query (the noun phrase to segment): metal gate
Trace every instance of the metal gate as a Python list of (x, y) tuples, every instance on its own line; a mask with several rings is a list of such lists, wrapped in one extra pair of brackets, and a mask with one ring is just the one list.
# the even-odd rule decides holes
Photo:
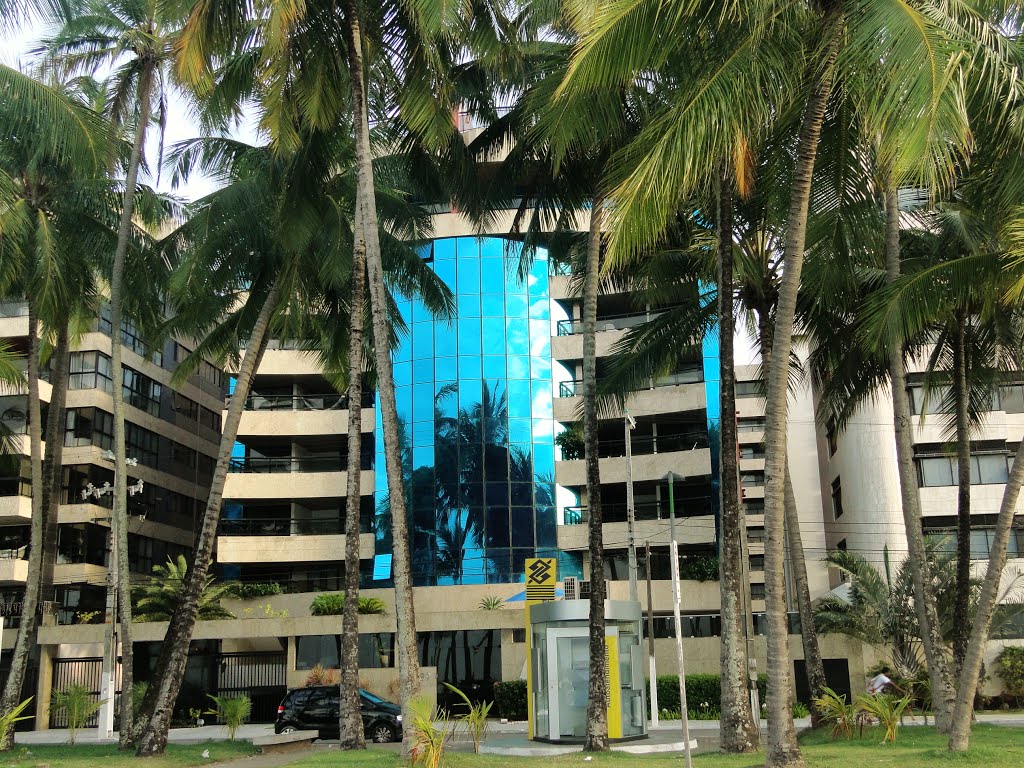
[[(89, 658), (55, 659), (53, 663), (53, 673), (51, 691), (50, 728), (67, 728), (67, 714), (56, 706), (56, 694), (74, 684), (80, 684), (86, 687), (96, 702), (100, 700), (102, 665), (102, 657), (87, 657)], [(119, 712), (119, 703), (121, 680), (120, 659), (116, 667), (115, 693), (115, 713)], [(87, 727), (97, 727), (98, 712), (92, 715), (87, 722)]]
[(218, 695), (227, 697), (245, 694), (252, 700), (252, 713), (248, 722), (257, 723), (270, 723), (276, 719), (277, 708), (287, 690), (286, 679), (286, 653), (282, 652), (222, 653), (218, 657)]

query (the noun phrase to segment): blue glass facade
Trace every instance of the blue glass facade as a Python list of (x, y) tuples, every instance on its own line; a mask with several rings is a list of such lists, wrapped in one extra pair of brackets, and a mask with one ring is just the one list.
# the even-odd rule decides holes
[[(551, 311), (546, 253), (539, 252), (525, 281), (517, 273), (521, 245), (496, 237), (462, 237), (434, 240), (423, 255), (456, 296), (457, 316), (452, 322), (435, 321), (419, 301), (399, 297), (397, 304), (410, 330), (393, 356), (398, 413), (402, 430), (404, 481), (409, 511), (413, 578), (416, 585), (521, 582), (525, 558), (555, 553), (556, 539), (551, 354)], [(377, 555), (391, 553), (388, 492), (378, 407), (376, 479)]]

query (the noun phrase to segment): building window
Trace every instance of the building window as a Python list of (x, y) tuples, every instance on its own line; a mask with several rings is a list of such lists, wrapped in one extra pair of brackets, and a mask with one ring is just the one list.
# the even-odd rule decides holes
[(766, 423), (764, 417), (754, 417), (752, 418), (742, 418), (738, 419), (737, 428), (739, 432), (753, 432), (764, 431)]
[(766, 454), (764, 444), (754, 444), (750, 445), (740, 445), (740, 459), (756, 459), (765, 458)]
[(833, 424), (829, 423), (826, 434), (827, 438), (829, 454), (830, 457), (836, 453), (838, 446), (838, 437), (836, 428)]
[(765, 555), (749, 555), (749, 569), (752, 571), (763, 571), (765, 564)]
[[(953, 486), (957, 485), (958, 462), (955, 458), (943, 456), (917, 457), (919, 487)], [(1009, 463), (1013, 460), (1004, 453), (995, 454), (976, 454), (971, 456), (970, 481), (972, 485), (1002, 484), (1007, 481)]]
[(765, 398), (764, 383), (759, 380), (757, 381), (737, 381), (735, 385), (735, 397), (742, 398), (756, 397)]
[(831, 485), (831, 490), (834, 520), (842, 516), (843, 512), (841, 483), (841, 479), (837, 476)]
[(746, 487), (763, 487), (765, 484), (765, 473), (762, 471), (750, 471), (741, 474), (741, 486)]
[(750, 597), (754, 600), (762, 600), (766, 598), (766, 589), (764, 584), (750, 584)]
[(162, 386), (150, 378), (128, 367), (124, 367), (122, 371), (123, 377), (123, 396), (126, 403), (153, 416), (159, 416), (160, 404), (162, 393)]
[(112, 391), (111, 362), (109, 357), (96, 351), (76, 352), (71, 354), (69, 362), (69, 370), (68, 389), (73, 390), (100, 388), (108, 393)]

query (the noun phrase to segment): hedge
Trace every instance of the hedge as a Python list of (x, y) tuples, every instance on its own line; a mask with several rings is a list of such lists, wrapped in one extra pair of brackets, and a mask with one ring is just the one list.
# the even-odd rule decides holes
[(514, 721), (527, 721), (527, 688), (525, 680), (496, 681), (493, 687), (495, 706), (499, 717)]
[[(499, 681), (494, 684), (494, 696), (497, 715), (510, 720), (527, 720), (527, 697), (526, 682), (522, 680)], [(694, 709), (706, 702), (710, 708), (716, 711), (721, 711), (720, 688), (720, 679), (718, 675), (708, 674), (692, 674), (686, 676), (687, 695), (689, 708)], [(680, 705), (678, 675), (673, 675), (657, 676), (658, 708), (679, 711)], [(758, 687), (761, 699), (766, 700), (767, 674), (761, 674), (758, 678)]]

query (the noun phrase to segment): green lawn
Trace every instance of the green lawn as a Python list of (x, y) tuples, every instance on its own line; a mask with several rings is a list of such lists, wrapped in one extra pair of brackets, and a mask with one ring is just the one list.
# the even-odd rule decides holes
[[(946, 753), (945, 740), (929, 727), (910, 727), (902, 729), (896, 744), (880, 745), (881, 734), (876, 728), (866, 731), (864, 740), (832, 742), (827, 733), (808, 734), (802, 740), (806, 765), (816, 768), (941, 768), (945, 766), (977, 766), (981, 768), (1019, 768), (1024, 765), (1024, 729), (979, 724), (974, 731), (972, 750), (966, 755), (953, 757)], [(444, 759), (442, 768), (583, 768), (583, 754), (574, 754), (557, 757), (530, 758), (450, 753)], [(395, 752), (371, 749), (364, 753), (342, 753), (332, 750), (290, 764), (290, 768), (312, 768), (322, 766), (362, 768), (399, 768), (406, 765)], [(635, 755), (620, 753), (593, 755), (593, 760), (586, 763), (587, 768), (627, 768), (679, 768), (682, 764), (679, 755)], [(763, 755), (729, 755), (696, 753), (694, 763), (701, 768), (747, 768), (763, 766)]]
[[(35, 746), (17, 746), (7, 753), (0, 753), (0, 768), (126, 768), (130, 766), (152, 766), (156, 768), (187, 768), (247, 756), (255, 753), (255, 748), (248, 742), (213, 742), (197, 745), (169, 745), (166, 754), (162, 757), (143, 760), (136, 759), (133, 752), (119, 752), (115, 745)], [(210, 758), (202, 757), (203, 750), (209, 750)]]

